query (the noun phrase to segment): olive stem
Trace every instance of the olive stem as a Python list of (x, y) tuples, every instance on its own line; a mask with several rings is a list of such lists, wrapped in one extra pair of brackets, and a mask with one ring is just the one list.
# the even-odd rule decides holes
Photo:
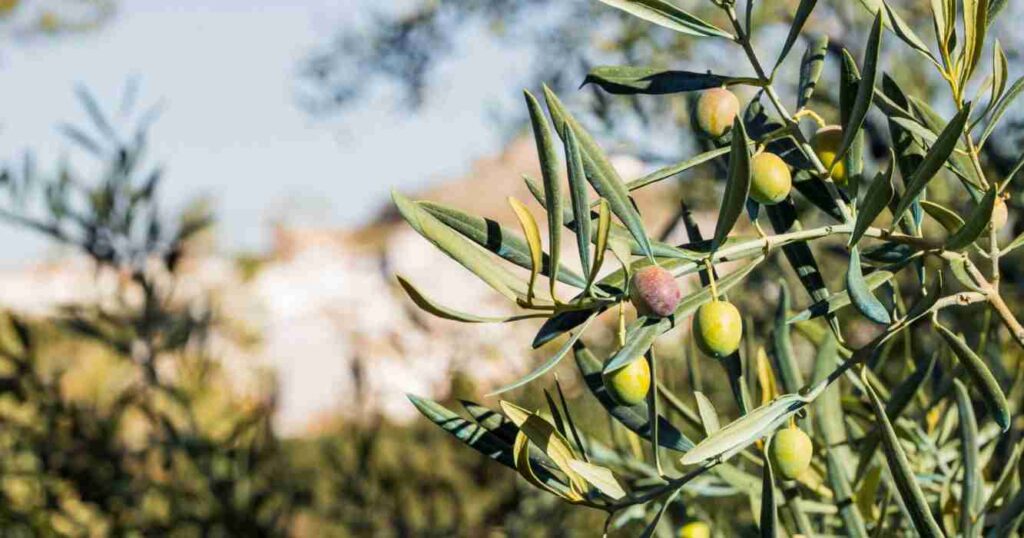
[(719, 300), (719, 296), (717, 288), (716, 281), (714, 274), (714, 269), (711, 258), (711, 255), (703, 260), (705, 265), (710, 287), (712, 302), (715, 302)]

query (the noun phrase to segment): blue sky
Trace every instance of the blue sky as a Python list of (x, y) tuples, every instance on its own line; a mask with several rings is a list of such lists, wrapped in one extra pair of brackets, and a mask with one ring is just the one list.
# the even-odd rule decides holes
[[(488, 40), (470, 36), (474, 43), (441, 68), (426, 110), (416, 115), (393, 107), (386, 93), (333, 120), (311, 118), (295, 104), (295, 73), (300, 59), (341, 25), (353, 23), (373, 0), (294, 0), (286, 2), (183, 0), (173, 3), (142, 0), (122, 0), (118, 17), (96, 34), (0, 43), (0, 159), (9, 160), (32, 148), (42, 164), (55, 161), (69, 146), (54, 128), (62, 120), (86, 120), (72, 93), (79, 82), (91, 88), (102, 103), (114, 104), (127, 77), (140, 76), (142, 103), (162, 100), (167, 108), (151, 133), (153, 158), (168, 165), (163, 192), (168, 208), (179, 208), (198, 194), (212, 197), (218, 215), (220, 248), (230, 252), (267, 248), (269, 220), (283, 214), (299, 224), (343, 227), (362, 223), (380, 208), (392, 186), (408, 189), (460, 173), (475, 158), (499, 149), (500, 132), (488, 124), (487, 107), (508, 96), (508, 86), (522, 73), (516, 73), (513, 58)], [(27, 232), (0, 224), (0, 265), (20, 266), (56, 255), (52, 246)]]

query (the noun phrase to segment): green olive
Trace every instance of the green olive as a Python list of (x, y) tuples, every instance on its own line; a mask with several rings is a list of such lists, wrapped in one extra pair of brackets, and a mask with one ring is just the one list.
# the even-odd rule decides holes
[(701, 93), (696, 105), (696, 118), (698, 127), (710, 137), (717, 138), (723, 135), (731, 128), (740, 108), (739, 101), (733, 93), (724, 88), (712, 88)]
[(782, 201), (788, 196), (792, 186), (792, 177), (788, 166), (781, 158), (774, 154), (763, 152), (754, 156), (751, 161), (751, 174), (750, 197), (755, 201), (764, 205), (772, 205)]
[(694, 315), (692, 331), (699, 349), (711, 357), (720, 358), (730, 355), (738, 349), (742, 336), (742, 321), (738, 308), (726, 301), (714, 300), (701, 306)]
[(785, 479), (794, 480), (809, 467), (813, 452), (812, 442), (806, 433), (796, 427), (789, 427), (781, 430), (774, 435), (770, 447), (770, 455), (775, 468)]
[[(832, 166), (841, 147), (843, 138), (843, 132), (841, 127), (837, 125), (832, 125), (821, 128), (815, 133), (810, 142), (815, 153), (827, 170)], [(832, 170), (832, 178), (834, 182), (840, 185), (845, 185), (847, 181), (845, 166), (844, 162), (838, 162)]]
[(679, 530), (678, 537), (681, 538), (710, 538), (711, 534), (709, 525), (701, 521), (692, 521), (682, 526)]
[(639, 314), (647, 316), (667, 317), (673, 313), (682, 297), (680, 288), (670, 272), (658, 266), (653, 265), (638, 270), (632, 275), (629, 292), (631, 301)]
[(1006, 224), (1008, 220), (1008, 208), (1004, 198), (998, 197), (995, 202), (992, 215), (992, 223), (995, 227), (996, 230), (1001, 230)]
[(651, 374), (648, 362), (645, 358), (639, 357), (626, 366), (619, 369), (603, 375), (603, 380), (605, 388), (615, 401), (622, 405), (632, 406), (643, 402), (646, 398), (651, 385)]

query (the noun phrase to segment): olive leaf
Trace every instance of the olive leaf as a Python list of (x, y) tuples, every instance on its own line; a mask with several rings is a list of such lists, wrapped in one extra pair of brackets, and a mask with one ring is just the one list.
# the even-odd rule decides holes
[(992, 67), (992, 82), (989, 101), (980, 115), (971, 124), (970, 130), (973, 131), (976, 126), (985, 118), (989, 115), (1004, 93), (1008, 79), (1008, 61), (998, 38), (993, 46)]
[(515, 276), (496, 264), (481, 251), (424, 209), (396, 191), (392, 191), (392, 197), (401, 215), (419, 234), (431, 242), (447, 255), (465, 267), (498, 292), (513, 301), (525, 295), (525, 288)]
[(590, 253), (590, 249), (592, 230), (589, 199), (582, 158), (575, 134), (570, 129), (565, 132), (565, 150), (568, 173), (574, 230), (576, 238), (580, 262), (588, 282), (592, 279)]
[(987, 13), (989, 0), (963, 0), (963, 23), (965, 38), (959, 65), (960, 77), (960, 86), (966, 86), (967, 81), (971, 78), (983, 52), (984, 42), (987, 31), (988, 18)]
[(852, 247), (850, 254), (850, 259), (846, 276), (846, 284), (851, 302), (862, 314), (870, 320), (880, 324), (889, 324), (892, 320), (888, 311), (885, 307), (871, 292), (862, 272), (859, 252), (857, 247)]
[(805, 107), (812, 97), (823, 69), (828, 49), (829, 40), (827, 35), (821, 35), (813, 40), (808, 46), (801, 60), (799, 82), (797, 98), (797, 108), (801, 109)]
[(563, 142), (567, 142), (566, 138), (568, 133), (574, 134), (577, 140), (587, 178), (598, 194), (607, 200), (612, 211), (626, 227), (647, 257), (653, 257), (650, 241), (644, 229), (640, 216), (629, 197), (624, 183), (603, 152), (590, 135), (567, 110), (558, 98), (548, 87), (544, 86), (545, 99), (557, 132), (563, 137)]
[(923, 42), (897, 12), (884, 0), (860, 0), (864, 7), (874, 14), (883, 16), (883, 22), (885, 26), (891, 30), (905, 43), (913, 49), (926, 57), (936, 66), (940, 68), (942, 67)]
[(545, 207), (548, 227), (550, 256), (552, 263), (550, 278), (550, 296), (555, 297), (555, 283), (558, 278), (561, 247), (561, 232), (564, 216), (561, 210), (562, 199), (560, 178), (558, 172), (558, 163), (552, 136), (547, 120), (539, 103), (530, 92), (524, 90), (524, 95), (527, 105), (541, 169), (545, 198)]
[(680, 487), (675, 489), (667, 496), (654, 516), (644, 529), (640, 535), (640, 538), (649, 538), (653, 537), (664, 514), (668, 508), (678, 495), (682, 488)]
[(463, 312), (447, 307), (436, 302), (425, 295), (402, 275), (396, 275), (397, 280), (410, 299), (421, 309), (437, 317), (468, 323), (501, 323), (548, 316), (543, 313), (536, 313), (507, 316), (481, 316)]
[(998, 195), (995, 187), (988, 190), (985, 196), (978, 205), (974, 208), (962, 227), (949, 237), (944, 245), (947, 250), (957, 251), (966, 247), (973, 243), (989, 226), (994, 205)]
[[(825, 301), (820, 301), (801, 311), (791, 316), (786, 320), (787, 324), (813, 319), (828, 314), (833, 314), (851, 304), (851, 300), (848, 290), (830, 295)], [(864, 277), (868, 290), (873, 290), (892, 279), (894, 275), (891, 271), (877, 270)]]
[(1024, 76), (1016, 80), (1005, 94), (992, 109), (991, 115), (988, 120), (986, 126), (981, 135), (978, 142), (978, 147), (982, 147), (992, 133), (1009, 106), (1024, 88)]
[(954, 378), (954, 389), (960, 425), (960, 435), (961, 457), (963, 468), (963, 483), (961, 489), (961, 506), (959, 515), (961, 532), (963, 537), (980, 536), (981, 523), (977, 518), (981, 494), (982, 478), (979, 466), (979, 453), (978, 428), (971, 401), (966, 387), (958, 380)]
[(750, 154), (748, 149), (746, 129), (738, 117), (733, 125), (728, 177), (724, 194), (717, 221), (712, 243), (712, 251), (716, 250), (723, 242), (731, 231), (743, 209), (749, 193), (751, 177)]
[(773, 467), (769, 453), (771, 438), (765, 443), (763, 452), (764, 460), (764, 465), (762, 469), (761, 506), (759, 519), (760, 535), (764, 538), (777, 538), (779, 532), (778, 511), (777, 502), (775, 496), (775, 483)]
[(661, 95), (697, 91), (720, 87), (732, 82), (746, 80), (735, 77), (688, 71), (671, 70), (642, 66), (601, 66), (591, 70), (586, 76), (582, 85), (595, 84), (608, 93), (619, 95)]
[(749, 445), (773, 432), (789, 417), (801, 409), (817, 395), (820, 389), (805, 396), (798, 394), (785, 394), (753, 410), (725, 426), (703, 440), (679, 460), (682, 465), (693, 465), (717, 458), (724, 461)]
[(587, 329), (592, 321), (596, 318), (599, 312), (591, 312), (576, 332), (570, 336), (554, 355), (532, 371), (516, 381), (506, 385), (488, 394), (488, 397), (504, 393), (527, 384), (543, 375), (556, 366), (578, 340)]
[(705, 430), (706, 435), (711, 436), (720, 429), (720, 425), (717, 412), (712, 402), (700, 391), (695, 391), (694, 394), (702, 424)]
[(436, 402), (427, 398), (407, 394), (406, 396), (421, 413), (430, 420), (464, 443), (480, 452), (486, 456), (511, 468), (515, 468), (512, 453), (509, 446), (492, 433), (482, 427), (463, 418)]
[(850, 111), (848, 120), (843, 127), (843, 140), (834, 158), (833, 165), (838, 164), (850, 149), (863, 124), (872, 101), (874, 89), (879, 52), (881, 43), (882, 14), (880, 10), (876, 15), (868, 40), (864, 54), (864, 63), (856, 95)]
[(793, 17), (793, 21), (790, 25), (789, 32), (773, 68), (772, 73), (774, 74), (782, 63), (799, 37), (806, 22), (817, 3), (817, 0), (801, 0)]
[(628, 190), (632, 191), (672, 177), (697, 166), (712, 161), (718, 157), (728, 154), (732, 149), (728, 147), (722, 147), (704, 152), (675, 164), (669, 165), (658, 169), (646, 175), (631, 181), (626, 184)]
[(771, 344), (772, 353), (781, 375), (783, 387), (786, 392), (796, 392), (806, 384), (793, 352), (787, 318), (791, 303), (791, 294), (789, 288), (784, 279), (779, 279), (779, 298), (773, 322)]
[(621, 10), (641, 19), (681, 33), (702, 37), (720, 37), (731, 39), (732, 35), (701, 19), (663, 0), (600, 0), (602, 3)]
[(571, 488), (578, 492), (587, 491), (586, 481), (574, 470), (569, 463), (575, 459), (575, 455), (567, 440), (559, 433), (552, 424), (536, 413), (532, 413), (508, 401), (500, 401), (500, 407), (507, 418), (520, 429), (520, 433), (524, 434), (530, 442), (539, 447), (558, 467), (568, 477)]
[(608, 244), (611, 221), (609, 208), (606, 200), (601, 198), (598, 209), (598, 224), (595, 245), (595, 251), (593, 265), (590, 270), (590, 276), (587, 282), (586, 292), (589, 293), (597, 276), (603, 265)]
[(869, 383), (864, 385), (872, 410), (881, 429), (881, 436), (886, 460), (898, 493), (909, 514), (917, 533), (926, 538), (940, 538), (944, 536), (930, 509), (927, 501), (917, 481), (909, 461), (879, 397)]
[[(637, 435), (641, 439), (649, 441), (651, 437), (651, 423), (649, 419), (649, 406), (645, 401), (632, 406), (621, 405), (608, 393), (603, 381), (601, 363), (583, 343), (578, 341), (573, 348), (575, 361), (585, 383), (589, 390), (615, 420)], [(666, 419), (659, 415), (657, 424), (659, 445), (667, 449), (684, 452), (692, 448), (695, 444)]]
[(1012, 414), (1005, 396), (997, 381), (985, 363), (962, 339), (940, 324), (934, 323), (935, 328), (965, 369), (971, 379), (972, 383), (979, 391), (987, 408), (993, 419), (1005, 433), (1011, 425)]
[(848, 246), (855, 247), (866, 231), (881, 213), (888, 206), (895, 194), (892, 182), (893, 171), (896, 157), (890, 148), (890, 160), (885, 172), (879, 172), (872, 181), (858, 208), (854, 228), (848, 242)]
[(520, 223), (529, 248), (531, 261), (529, 281), (527, 291), (527, 303), (533, 300), (536, 281), (541, 271), (543, 253), (539, 228), (533, 216), (523, 204), (513, 197), (508, 197), (508, 201)]
[[(468, 214), (453, 208), (432, 202), (421, 201), (416, 203), (446, 225), (478, 245), (492, 252), (503, 259), (526, 269), (531, 269), (532, 259), (529, 245), (519, 236), (493, 220)], [(547, 254), (543, 254), (542, 274), (549, 276), (556, 274), (559, 281), (581, 289), (586, 285), (585, 280), (573, 271), (563, 266), (559, 267), (557, 272), (553, 271), (551, 258)]]
[(620, 499), (626, 496), (626, 492), (613, 473), (610, 469), (591, 463), (578, 460), (570, 460), (569, 466), (585, 480), (594, 486), (604, 495), (614, 500)]
[(963, 129), (970, 112), (970, 105), (968, 104), (959, 112), (953, 118), (942, 131), (912, 175), (906, 181), (906, 188), (893, 213), (893, 228), (918, 195), (922, 192), (929, 182), (942, 167), (956, 146), (958, 140), (963, 133)]
[(935, 202), (925, 200), (921, 200), (920, 204), (925, 213), (932, 217), (950, 233), (954, 233), (962, 227), (964, 223), (963, 219), (955, 212)]

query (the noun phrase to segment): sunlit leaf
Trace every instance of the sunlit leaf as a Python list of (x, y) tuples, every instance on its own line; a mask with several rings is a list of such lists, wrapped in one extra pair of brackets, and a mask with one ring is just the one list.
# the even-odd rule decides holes
[(624, 11), (644, 20), (675, 31), (691, 35), (705, 37), (721, 37), (731, 39), (732, 35), (697, 17), (663, 0), (599, 0), (605, 4)]
[(528, 245), (531, 257), (530, 277), (528, 286), (527, 297), (528, 303), (533, 298), (536, 281), (541, 269), (543, 252), (542, 248), (539, 228), (534, 218), (527, 208), (520, 202), (513, 197), (509, 197), (508, 201), (519, 221)]
[(694, 394), (697, 404), (698, 410), (706, 435), (712, 435), (720, 429), (720, 425), (717, 412), (712, 402), (700, 391), (695, 391)]
[(801, 61), (797, 105), (798, 109), (804, 108), (810, 100), (814, 92), (823, 69), (827, 54), (829, 41), (827, 35), (823, 35), (814, 39), (807, 47)]
[(574, 459), (569, 461), (569, 467), (587, 482), (594, 486), (604, 495), (614, 500), (620, 499), (626, 495), (626, 492), (610, 469), (590, 463)]
[(560, 177), (558, 173), (559, 168), (552, 135), (549, 128), (547, 120), (539, 103), (527, 90), (524, 94), (527, 104), (542, 174), (545, 196), (545, 209), (547, 218), (551, 264), (550, 281), (550, 295), (555, 298), (555, 283), (558, 278), (561, 247), (561, 231), (563, 224), (562, 202)]
[(426, 296), (405, 278), (400, 275), (396, 275), (396, 279), (412, 301), (421, 309), (435, 316), (446, 319), (468, 323), (501, 323), (548, 316), (543, 313), (537, 313), (507, 316), (480, 316), (463, 312), (447, 307), (436, 302)]
[(591, 313), (575, 333), (571, 335), (555, 354), (531, 372), (516, 381), (506, 385), (488, 394), (487, 396), (492, 396), (509, 391), (527, 384), (543, 375), (555, 367), (568, 352), (589, 326), (592, 321), (597, 318), (597, 312)]
[(592, 222), (590, 216), (590, 207), (588, 191), (582, 158), (576, 136), (570, 128), (565, 134), (565, 150), (572, 209), (572, 223), (577, 242), (578, 255), (586, 278), (592, 280), (590, 251), (592, 231)]

